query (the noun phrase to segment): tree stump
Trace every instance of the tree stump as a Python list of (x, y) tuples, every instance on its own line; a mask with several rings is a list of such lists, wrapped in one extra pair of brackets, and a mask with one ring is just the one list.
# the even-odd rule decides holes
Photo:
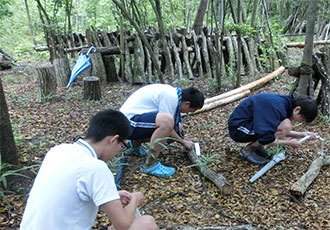
[(57, 85), (55, 74), (55, 69), (53, 65), (51, 63), (47, 62), (48, 63), (43, 63), (41, 64), (36, 68), (38, 75), (37, 79), (38, 83), (37, 97), (36, 101), (39, 102), (47, 101), (51, 100), (56, 93), (56, 89)]
[(84, 90), (83, 97), (85, 100), (99, 100), (101, 97), (100, 78), (93, 76), (83, 77), (84, 86)]

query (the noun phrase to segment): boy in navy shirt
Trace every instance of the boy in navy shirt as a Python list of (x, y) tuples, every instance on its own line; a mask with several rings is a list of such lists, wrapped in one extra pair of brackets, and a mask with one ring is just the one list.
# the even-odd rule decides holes
[[(295, 148), (301, 147), (301, 143), (295, 138), (300, 138), (309, 135), (316, 136), (316, 133), (306, 132), (296, 132), (292, 130), (292, 122), (296, 121), (299, 122), (312, 122), (317, 115), (317, 102), (308, 96), (300, 96), (294, 99), (292, 95), (281, 95), (266, 93), (251, 96), (243, 101), (235, 108), (228, 121), (228, 127), (230, 136), (234, 141), (243, 143), (250, 142), (248, 145), (241, 149), (240, 156), (243, 160), (246, 160), (254, 164), (265, 164), (266, 162), (267, 151), (263, 147), (264, 145), (276, 143), (286, 145)], [(281, 139), (285, 137), (292, 137), (292, 139)]]

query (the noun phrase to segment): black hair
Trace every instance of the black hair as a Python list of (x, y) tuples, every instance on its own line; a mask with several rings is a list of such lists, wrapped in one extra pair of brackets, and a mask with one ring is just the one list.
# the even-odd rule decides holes
[(127, 139), (130, 132), (130, 123), (126, 117), (121, 112), (110, 109), (109, 109), (97, 113), (95, 116), (93, 116), (90, 122), (89, 127), (87, 131), (86, 139), (91, 139), (96, 142), (103, 140), (105, 137), (109, 136), (113, 136), (118, 134), (120, 136), (121, 140), (123, 140)]
[(190, 88), (182, 89), (182, 101), (189, 101), (190, 103), (190, 107), (193, 108), (199, 109), (203, 107), (204, 103), (204, 96), (202, 92), (196, 88), (192, 87), (188, 87)]
[(293, 108), (295, 108), (298, 106), (302, 107), (301, 108), (300, 113), (302, 115), (306, 122), (310, 122), (314, 120), (317, 115), (318, 111), (318, 106), (316, 100), (312, 99), (310, 96), (302, 95), (304, 96), (299, 96), (295, 98), (293, 98), (292, 103)]

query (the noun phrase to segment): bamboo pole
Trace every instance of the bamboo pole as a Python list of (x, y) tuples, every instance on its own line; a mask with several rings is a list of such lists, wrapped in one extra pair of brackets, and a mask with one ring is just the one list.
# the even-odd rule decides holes
[(279, 68), (263, 77), (253, 82), (249, 83), (245, 85), (235, 89), (222, 94), (216, 96), (211, 98), (206, 99), (204, 102), (204, 106), (209, 103), (223, 99), (242, 92), (256, 87), (266, 83), (285, 71), (285, 67), (281, 66)]
[[(305, 42), (294, 42), (290, 43), (286, 43), (286, 45), (288, 48), (292, 48), (294, 47), (299, 48), (303, 48), (305, 46)], [(319, 41), (315, 41), (314, 40), (313, 45), (321, 45), (330, 44), (330, 40), (320, 40)]]
[(200, 109), (194, 112), (193, 114), (195, 114), (207, 111), (220, 106), (223, 105), (227, 104), (242, 98), (250, 94), (251, 91), (249, 90), (245, 90), (245, 91), (232, 95), (223, 99), (219, 100), (206, 104)]

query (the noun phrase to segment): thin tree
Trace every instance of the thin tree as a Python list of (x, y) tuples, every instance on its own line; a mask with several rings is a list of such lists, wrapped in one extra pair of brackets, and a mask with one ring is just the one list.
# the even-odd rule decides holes
[(313, 93), (312, 80), (313, 65), (312, 61), (313, 45), (314, 30), (317, 12), (317, 5), (318, 1), (316, 0), (310, 0), (307, 12), (307, 22), (306, 29), (305, 44), (303, 54), (300, 71), (300, 75), (298, 87), (296, 91), (296, 94), (301, 95), (308, 95), (313, 96), (314, 92)]
[(200, 0), (200, 2), (194, 22), (193, 27), (194, 32), (195, 30), (196, 35), (199, 35), (201, 31), (201, 28), (203, 24), (203, 19), (207, 8), (208, 0)]

